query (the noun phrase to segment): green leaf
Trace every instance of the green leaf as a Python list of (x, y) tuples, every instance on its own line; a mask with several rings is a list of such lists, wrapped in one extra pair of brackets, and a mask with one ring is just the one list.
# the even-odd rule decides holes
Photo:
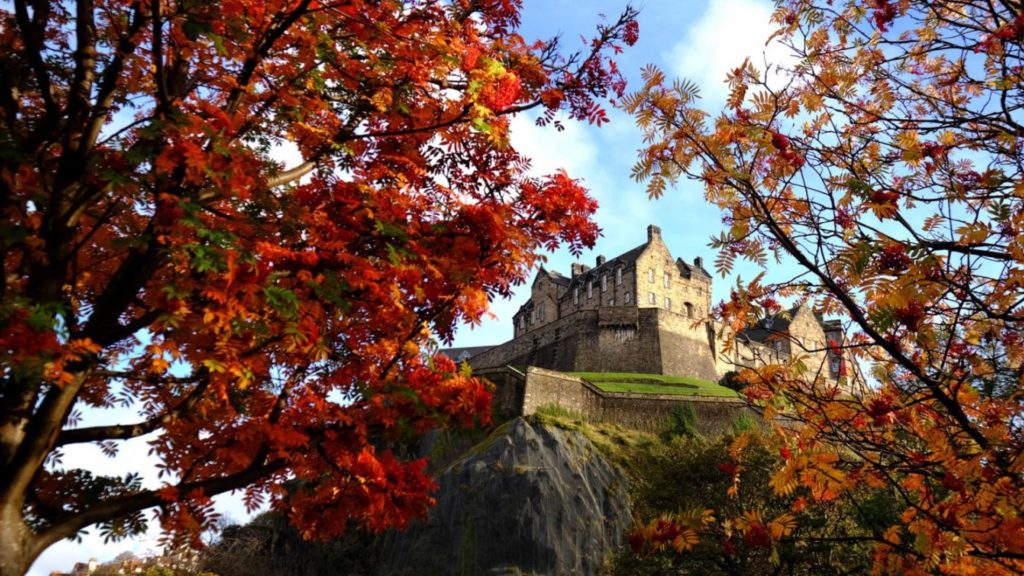
[(284, 318), (289, 319), (294, 318), (297, 314), (299, 306), (299, 298), (290, 290), (275, 286), (268, 286), (263, 288), (263, 293), (268, 305)]

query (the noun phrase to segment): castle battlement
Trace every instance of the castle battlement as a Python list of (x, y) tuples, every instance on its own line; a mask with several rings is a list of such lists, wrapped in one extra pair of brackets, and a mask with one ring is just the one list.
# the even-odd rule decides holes
[(658, 308), (697, 321), (708, 318), (711, 304), (711, 275), (702, 267), (702, 258), (695, 258), (692, 264), (680, 259), (674, 259), (661, 237), (660, 228), (652, 225), (647, 228), (647, 242), (611, 259), (598, 255), (594, 268), (578, 263), (572, 265), (570, 277), (541, 267), (532, 285), (530, 299), (522, 305), (513, 318), (514, 338), (526, 335), (553, 322), (582, 311), (600, 309), (633, 309)]
[(626, 372), (688, 376), (715, 382), (739, 367), (755, 367), (787, 358), (797, 353), (807, 355), (820, 374), (836, 381), (843, 372), (844, 356), (833, 352), (843, 344), (843, 332), (838, 322), (825, 322), (804, 305), (767, 318), (738, 333), (729, 333), (710, 319), (712, 278), (698, 257), (689, 262), (674, 258), (662, 239), (659, 227), (651, 225), (647, 229), (647, 242), (611, 259), (598, 255), (594, 267), (575, 262), (568, 276), (541, 267), (532, 283), (530, 297), (513, 316), (513, 338), (506, 343), (483, 351), (475, 350), (469, 360), (475, 370), (511, 366), (534, 366), (558, 371)]

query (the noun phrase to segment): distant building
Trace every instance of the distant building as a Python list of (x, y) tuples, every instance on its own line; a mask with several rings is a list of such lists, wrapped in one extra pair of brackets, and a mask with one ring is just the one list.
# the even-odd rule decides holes
[(674, 258), (663, 241), (659, 227), (648, 225), (646, 242), (614, 258), (597, 257), (594, 267), (573, 263), (569, 276), (541, 267), (533, 281), (530, 297), (513, 316), (513, 339), (496, 347), (450, 349), (442, 352), (457, 361), (467, 360), (476, 369), (532, 366), (566, 372), (629, 372), (689, 376), (716, 382), (732, 370), (778, 362), (799, 353), (810, 359), (806, 364), (819, 375), (837, 382), (850, 364), (841, 350), (845, 340), (839, 321), (825, 321), (806, 307), (797, 307), (766, 318), (735, 335), (710, 319), (712, 279), (699, 256), (691, 261)]

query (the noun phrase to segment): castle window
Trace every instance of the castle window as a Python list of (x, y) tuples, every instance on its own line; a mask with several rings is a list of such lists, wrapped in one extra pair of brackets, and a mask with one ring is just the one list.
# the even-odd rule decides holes
[(693, 306), (691, 303), (685, 303), (685, 305), (686, 313), (687, 317), (692, 319), (694, 317), (694, 313)]
[(623, 271), (621, 267), (620, 267), (616, 269), (616, 285), (621, 285), (622, 283), (622, 279)]
[(624, 295), (624, 303), (629, 305), (631, 297), (631, 293), (629, 292), (625, 292)]
[(574, 288), (573, 297), (573, 302), (574, 306), (579, 304), (580, 296), (580, 289), (578, 286)]
[(587, 284), (587, 298), (591, 300), (593, 293), (593, 282), (591, 279)]
[(614, 298), (608, 301), (608, 306), (614, 306), (615, 304), (615, 300)]
[(608, 289), (608, 278), (607, 274), (602, 274), (601, 279), (601, 284), (602, 292), (606, 292)]
[(656, 296), (654, 292), (649, 292), (649, 296), (648, 300), (649, 304), (654, 305), (656, 304)]
[(671, 284), (671, 276), (669, 272), (665, 272), (664, 275), (664, 287), (668, 288)]
[(664, 308), (668, 310), (671, 310), (671, 299), (667, 297), (664, 300)]
[(654, 283), (655, 281), (655, 273), (654, 269), (649, 269), (648, 274), (648, 278), (650, 283)]

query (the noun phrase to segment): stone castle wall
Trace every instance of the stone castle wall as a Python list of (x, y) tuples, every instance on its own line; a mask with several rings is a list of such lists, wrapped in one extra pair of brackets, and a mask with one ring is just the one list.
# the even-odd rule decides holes
[(526, 388), (526, 374), (510, 366), (474, 370), (473, 375), (491, 382), (494, 386), (493, 391), (492, 406), (495, 420), (500, 422), (523, 414)]
[(586, 397), (590, 403), (583, 412), (589, 419), (619, 424), (634, 429), (656, 431), (666, 426), (674, 409), (685, 405), (692, 409), (696, 417), (696, 431), (704, 435), (717, 436), (731, 431), (736, 421), (744, 414), (757, 418), (756, 414), (750, 410), (742, 399), (704, 396), (691, 396), (613, 393), (599, 392)]
[(681, 275), (677, 262), (661, 240), (660, 235), (653, 237), (648, 247), (636, 260), (636, 305), (642, 308), (664, 308), (692, 320), (706, 319), (710, 313), (711, 293), (711, 279), (695, 270), (688, 279)]
[(520, 413), (514, 415), (530, 415), (544, 407), (557, 406), (576, 413), (587, 420), (614, 423), (636, 429), (657, 431), (666, 425), (673, 410), (683, 405), (688, 406), (695, 412), (697, 432), (707, 435), (717, 435), (730, 431), (738, 418), (744, 414), (755, 415), (741, 398), (617, 393), (605, 392), (577, 377), (555, 371), (531, 367), (525, 373), (523, 402)]
[(529, 415), (535, 413), (539, 408), (556, 405), (571, 411), (583, 415), (588, 412), (588, 406), (592, 403), (587, 397), (590, 393), (584, 386), (584, 382), (580, 378), (558, 372), (531, 367), (527, 371), (525, 380), (526, 386), (521, 415)]
[(476, 356), (471, 360), (475, 370), (508, 366), (520, 367), (533, 366), (562, 371), (628, 372), (691, 376), (717, 382), (719, 374), (706, 327), (676, 313), (656, 308), (640, 308), (623, 306), (581, 311), (557, 320)]

